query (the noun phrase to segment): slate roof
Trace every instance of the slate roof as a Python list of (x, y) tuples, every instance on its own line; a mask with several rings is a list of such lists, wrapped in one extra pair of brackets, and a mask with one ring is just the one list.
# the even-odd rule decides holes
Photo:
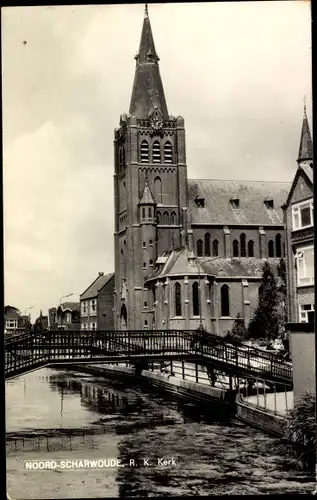
[[(156, 267), (148, 278), (148, 280), (160, 278), (168, 276), (178, 276), (204, 274), (212, 275), (219, 278), (224, 277), (261, 277), (263, 266), (265, 261), (257, 258), (236, 258), (228, 259), (217, 257), (198, 258), (199, 268), (193, 252), (188, 249), (188, 247), (185, 247), (162, 254), (168, 258), (165, 264)], [(270, 259), (270, 264), (278, 265), (280, 259)]]
[(114, 273), (108, 273), (110, 274), (102, 275), (98, 276), (96, 280), (80, 295), (80, 300), (86, 300), (88, 299), (97, 297), (98, 293), (110, 280), (114, 275)]
[(155, 106), (159, 108), (165, 120), (169, 119), (164, 91), (159, 69), (158, 61), (159, 59), (156, 52), (150, 21), (146, 9), (142, 30), (139, 51), (137, 57), (137, 62), (129, 111), (130, 114), (134, 114), (139, 119), (147, 119), (150, 112)]
[[(219, 278), (222, 277), (261, 277), (264, 263), (263, 259), (251, 258), (233, 258), (229, 260), (222, 258), (217, 257), (213, 258), (202, 259), (201, 268), (207, 273), (215, 276)], [(278, 265), (280, 259), (270, 259), (270, 264)]]
[(304, 111), (304, 115), (302, 125), (301, 137), (300, 142), (298, 158), (298, 162), (306, 160), (312, 160), (313, 158), (313, 144), (309, 127), (309, 125), (306, 112), (306, 107), (305, 105)]
[(303, 164), (305, 165), (299, 165), (298, 167), (289, 191), (288, 195), (284, 208), (288, 207), (292, 199), (293, 193), (298, 181), (300, 176), (304, 174), (305, 176), (311, 184), (312, 186), (312, 197), (313, 195), (313, 170), (311, 166)]
[(7, 312), (4, 316), (5, 319), (21, 319), (21, 315), (17, 312), (19, 311), (13, 310), (11, 310)]
[[(201, 179), (203, 180), (188, 180), (189, 198), (189, 204), (192, 216), (192, 224), (199, 223), (225, 225), (250, 224), (268, 226), (283, 225), (283, 212), (281, 207), (286, 201), (292, 183), (282, 182), (248, 181)], [(272, 198), (274, 202), (274, 209), (267, 208), (264, 200), (268, 198)], [(197, 198), (204, 198), (204, 208), (199, 208), (194, 200)], [(229, 199), (239, 199), (239, 208), (234, 208)]]

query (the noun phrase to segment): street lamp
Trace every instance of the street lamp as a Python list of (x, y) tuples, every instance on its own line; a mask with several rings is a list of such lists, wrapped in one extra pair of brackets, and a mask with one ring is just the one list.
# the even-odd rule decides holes
[(28, 315), (27, 314), (27, 311), (32, 309), (36, 306), (32, 305), (34, 306), (30, 306), (26, 308), (25, 307), (24, 316)]
[(70, 293), (70, 294), (65, 295), (60, 298), (60, 306), (61, 304), (62, 299), (75, 295), (73, 294), (75, 293)]

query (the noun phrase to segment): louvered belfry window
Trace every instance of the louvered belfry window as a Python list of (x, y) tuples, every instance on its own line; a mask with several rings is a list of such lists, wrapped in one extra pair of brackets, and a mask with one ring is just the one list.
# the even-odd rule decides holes
[(141, 159), (141, 163), (149, 163), (149, 145), (147, 141), (145, 139), (141, 144), (140, 153)]
[(173, 151), (171, 142), (167, 141), (164, 146), (164, 163), (173, 163)]
[(153, 163), (161, 163), (161, 152), (160, 145), (159, 141), (154, 141), (152, 151)]

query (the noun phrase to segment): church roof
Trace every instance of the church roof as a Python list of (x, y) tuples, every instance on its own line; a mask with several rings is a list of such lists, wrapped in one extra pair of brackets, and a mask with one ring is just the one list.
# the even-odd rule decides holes
[[(283, 225), (283, 214), (281, 206), (285, 203), (292, 183), (282, 182), (248, 181), (230, 180), (215, 180), (211, 179), (193, 180), (188, 179), (189, 199), (189, 204), (192, 216), (192, 223), (197, 224), (201, 223), (206, 224), (223, 225), (251, 224), (258, 225)], [(200, 199), (204, 200), (203, 207)], [(196, 203), (197, 199), (201, 203)], [(268, 204), (269, 199), (272, 203)]]
[(306, 106), (304, 106), (304, 114), (303, 118), (301, 136), (299, 150), (298, 159), (297, 161), (299, 162), (307, 160), (312, 160), (313, 158), (313, 145), (310, 130), (306, 112)]
[[(263, 259), (253, 258), (236, 258), (228, 259), (217, 257), (212, 258), (206, 258), (201, 260), (201, 269), (206, 273), (215, 276), (219, 278), (224, 277), (261, 277), (264, 263)], [(276, 265), (279, 263), (279, 259), (270, 259), (270, 263)]]
[[(148, 278), (148, 280), (172, 276), (209, 275), (218, 278), (234, 277), (253, 278), (261, 278), (263, 267), (265, 261), (257, 258), (235, 258), (227, 259), (219, 257), (208, 257), (196, 259), (193, 253), (186, 246), (180, 249), (167, 252), (168, 256), (167, 262), (164, 266), (156, 268)], [(270, 259), (271, 265), (278, 265), (280, 259)]]
[(155, 107), (159, 108), (165, 120), (169, 118), (166, 104), (164, 91), (158, 64), (159, 58), (156, 52), (147, 6), (146, 5), (140, 43), (139, 52), (135, 57), (136, 61), (136, 67), (132, 94), (130, 104), (129, 113), (134, 115), (139, 119), (148, 119), (149, 115)]
[(145, 180), (145, 184), (143, 194), (140, 201), (140, 204), (149, 205), (155, 205), (155, 202), (150, 188), (148, 184), (148, 180), (146, 178)]

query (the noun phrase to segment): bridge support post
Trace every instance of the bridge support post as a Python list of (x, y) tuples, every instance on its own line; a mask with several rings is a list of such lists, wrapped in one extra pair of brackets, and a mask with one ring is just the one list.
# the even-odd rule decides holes
[(278, 412), (277, 411), (277, 406), (276, 391), (276, 387), (274, 383), (273, 387), (274, 391), (274, 413)]
[(285, 388), (285, 404), (286, 412), (288, 411), (288, 407), (287, 396), (287, 389), (285, 386), (284, 390)]
[(256, 386), (257, 402), (257, 406), (259, 406), (259, 390), (258, 383), (258, 379), (256, 379)]
[(196, 383), (198, 383), (199, 378), (198, 369), (198, 365), (199, 364), (195, 363), (195, 375)]
[(184, 362), (182, 359), (182, 377), (184, 381), (185, 379), (185, 371), (184, 366)]
[(264, 406), (265, 410), (267, 405), (265, 404), (267, 403), (266, 398), (266, 384), (264, 379), (264, 394), (263, 392), (264, 398)]
[(233, 389), (232, 376), (233, 375), (229, 375), (229, 387), (231, 391)]

